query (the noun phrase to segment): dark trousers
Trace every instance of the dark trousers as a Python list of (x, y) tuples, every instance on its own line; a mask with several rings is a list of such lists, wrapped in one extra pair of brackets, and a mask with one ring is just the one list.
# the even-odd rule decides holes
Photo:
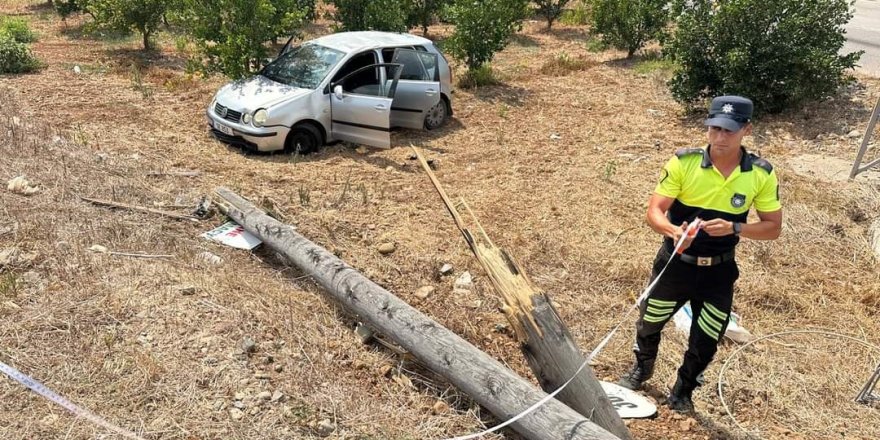
[[(727, 328), (733, 297), (733, 285), (740, 273), (734, 260), (711, 266), (698, 266), (683, 262), (676, 257), (670, 264), (654, 289), (640, 305), (640, 317), (636, 324), (637, 332), (635, 352), (638, 361), (650, 361), (656, 358), (661, 338), (661, 330), (684, 303), (690, 300), (693, 314), (688, 347), (681, 366), (678, 371), (678, 377), (686, 388), (692, 389), (700, 385), (702, 373), (712, 360), (717, 350), (717, 344)], [(658, 275), (670, 257), (669, 253), (662, 247), (653, 264), (652, 280)]]

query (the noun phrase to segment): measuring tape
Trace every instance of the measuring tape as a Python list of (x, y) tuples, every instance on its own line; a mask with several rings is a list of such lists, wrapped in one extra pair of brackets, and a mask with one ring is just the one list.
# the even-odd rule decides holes
[(702, 226), (703, 220), (696, 218), (686, 229), (676, 244), (673, 253), (662, 269), (650, 284), (646, 287), (633, 306), (629, 308), (621, 320), (602, 340), (590, 353), (585, 360), (568, 380), (552, 392), (528, 408), (504, 422), (491, 428), (478, 433), (446, 439), (447, 440), (468, 440), (492, 433), (510, 425), (532, 412), (553, 398), (574, 380), (577, 376), (601, 351), (608, 343), (624, 323), (628, 322), (629, 317), (632, 311), (638, 309), (639, 305), (650, 293), (656, 285), (673, 259), (675, 255), (680, 255), (684, 250), (685, 241), (694, 239)]
[(0, 361), (0, 371), (9, 377), (47, 399), (61, 406), (77, 416), (90, 421), (96, 425), (100, 426), (132, 440), (145, 440), (137, 435), (132, 432), (112, 424), (89, 410), (82, 408), (65, 398), (56, 393), (41, 383), (10, 366)]

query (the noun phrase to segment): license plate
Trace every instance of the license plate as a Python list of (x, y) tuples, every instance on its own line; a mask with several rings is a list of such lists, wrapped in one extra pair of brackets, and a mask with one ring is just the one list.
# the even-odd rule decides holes
[(234, 132), (232, 128), (217, 122), (215, 122), (214, 125), (216, 129), (225, 134), (229, 136), (234, 136)]

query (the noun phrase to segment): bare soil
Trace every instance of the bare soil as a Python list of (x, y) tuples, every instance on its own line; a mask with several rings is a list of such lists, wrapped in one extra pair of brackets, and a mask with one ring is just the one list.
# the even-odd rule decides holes
[[(40, 38), (32, 47), (47, 67), (36, 74), (0, 77), (0, 182), (24, 175), (40, 191), (27, 197), (0, 188), (0, 250), (16, 250), (0, 271), (0, 358), (111, 421), (154, 439), (439, 439), (478, 431), (498, 421), (442, 380), (386, 347), (361, 344), (353, 331), (357, 319), (326, 299), (311, 281), (265, 248), (246, 253), (198, 237), (224, 221), (219, 215), (198, 223), (94, 206), (78, 199), (84, 196), (187, 213), (218, 185), (226, 186), (276, 212), (304, 234), (522, 375), (532, 378), (498, 308), (499, 301), (407, 147), (417, 144), (438, 164), (437, 174), (453, 197), (465, 197), (495, 242), (518, 257), (538, 286), (550, 292), (580, 346), (587, 352), (613, 327), (644, 286), (660, 238), (643, 223), (644, 209), (661, 167), (677, 148), (702, 145), (706, 140), (699, 115), (687, 115), (664, 88), (665, 72), (638, 74), (620, 52), (589, 53), (585, 48), (586, 29), (561, 25), (546, 33), (541, 22), (530, 22), (493, 64), (503, 84), (454, 93), (455, 118), (440, 131), (395, 131), (390, 150), (361, 150), (341, 142), (308, 157), (246, 154), (210, 138), (203, 111), (224, 78), (190, 76), (170, 34), (161, 34), (159, 52), (141, 53), (138, 38), (99, 37), (82, 32), (83, 16), (62, 21), (36, 1), (12, 0), (0, 4), (0, 13), (27, 17)], [(744, 242), (738, 250), (741, 273), (734, 308), (755, 336), (801, 328), (823, 328), (880, 343), (880, 277), (867, 232), (880, 211), (877, 180), (862, 176), (852, 181), (798, 171), (805, 155), (817, 170), (852, 162), (859, 142), (847, 134), (864, 127), (880, 92), (880, 79), (859, 75), (857, 83), (833, 99), (759, 121), (747, 144), (777, 166), (786, 215), (783, 236), (775, 242)], [(739, 422), (759, 437), (771, 439), (880, 439), (877, 410), (851, 401), (880, 359), (876, 350), (832, 338), (792, 337), (756, 345), (732, 361), (725, 378), (725, 396)], [(0, 439), (114, 438), (7, 379), (0, 380)], [(637, 439), (744, 439), (720, 406), (715, 383), (722, 364), (738, 346), (726, 340), (706, 374), (709, 383), (696, 392), (698, 418), (680, 417), (661, 407), (657, 418), (627, 422)], [(686, 341), (672, 326), (666, 331), (658, 371), (646, 394), (659, 403), (671, 385)], [(606, 349), (595, 367), (598, 377), (613, 381), (630, 366), (633, 328), (628, 325)], [(94, 244), (118, 252), (173, 255), (167, 259), (142, 259), (89, 251)], [(453, 281), (466, 270), (476, 277), (472, 290), (453, 293)], [(194, 171), (198, 177), (148, 176), (149, 171)], [(423, 301), (413, 293), (426, 284), (437, 289)], [(328, 22), (310, 27), (311, 36), (330, 32)], [(281, 391), (282, 398), (263, 402), (257, 395)], [(223, 258), (220, 265), (206, 263), (203, 251)], [(444, 262), (456, 268), (450, 277), (437, 274)], [(382, 243), (396, 244), (391, 255), (377, 252)], [(440, 25), (429, 30), (435, 38), (450, 32)], [(563, 52), (578, 62), (553, 62)], [(254, 351), (241, 350), (248, 338), (255, 342)], [(517, 438), (510, 431), (486, 438)]]

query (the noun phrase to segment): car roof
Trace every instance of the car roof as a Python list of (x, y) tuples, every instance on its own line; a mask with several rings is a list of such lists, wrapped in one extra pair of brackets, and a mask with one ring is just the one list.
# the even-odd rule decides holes
[(345, 52), (351, 52), (381, 47), (422, 44), (433, 44), (430, 40), (410, 34), (373, 31), (359, 31), (355, 32), (344, 32), (332, 34), (320, 37), (310, 42)]

